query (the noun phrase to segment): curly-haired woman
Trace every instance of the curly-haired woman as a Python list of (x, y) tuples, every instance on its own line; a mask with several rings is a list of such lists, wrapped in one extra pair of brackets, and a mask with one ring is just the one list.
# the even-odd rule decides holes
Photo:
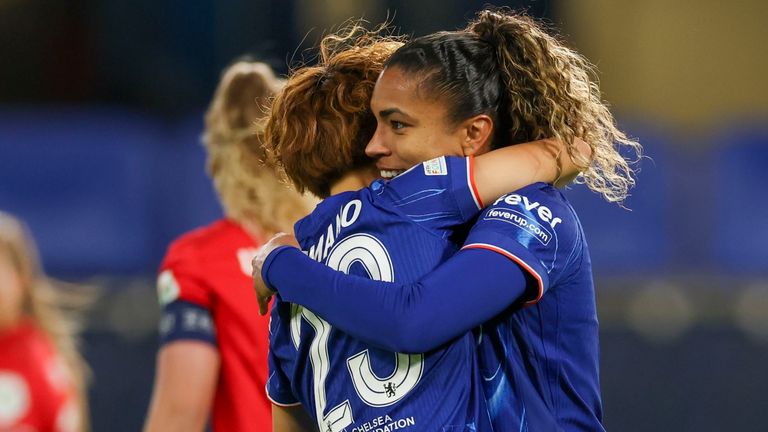
[[(291, 243), (282, 236), (267, 246), (255, 261), (263, 263), (263, 281), (277, 290), (282, 299), (307, 307), (344, 332), (391, 351), (422, 352), (432, 351), (484, 322), (478, 352), (486, 398), (495, 430), (603, 430), (599, 375), (598, 325), (590, 257), (578, 217), (566, 198), (549, 183), (536, 183), (492, 200), (470, 231), (461, 250), (440, 267), (417, 282), (382, 282), (332, 271), (293, 248), (276, 246)], [(477, 155), (475, 182), (479, 196), (485, 194), (486, 182), (513, 170), (508, 164), (491, 171), (480, 169), (487, 151), (510, 144), (549, 137), (559, 138), (571, 156), (587, 169), (582, 176), (587, 185), (610, 201), (621, 201), (634, 183), (632, 167), (618, 152), (620, 144), (639, 155), (642, 148), (616, 128), (612, 116), (602, 101), (588, 62), (525, 16), (502, 10), (485, 10), (463, 31), (436, 33), (410, 41), (392, 55), (377, 82), (370, 105), (379, 124), (365, 152), (375, 159), (382, 176), (400, 178), (415, 164), (440, 155)], [(577, 137), (585, 139), (592, 151), (589, 159), (576, 149)]]
[[(430, 270), (457, 249), (451, 240), (457, 228), (480, 213), (482, 202), (493, 201), (505, 192), (538, 181), (554, 181), (558, 176), (558, 164), (567, 176), (578, 171), (557, 141), (543, 141), (510, 146), (473, 158), (471, 153), (491, 142), (494, 121), (489, 115), (464, 117), (438, 140), (444, 146), (467, 147), (467, 154), (433, 159), (389, 181), (381, 180), (372, 159), (365, 156), (365, 147), (375, 131), (376, 116), (369, 108), (376, 81), (388, 59), (400, 42), (354, 32), (323, 39), (319, 64), (295, 70), (273, 103), (264, 137), (294, 184), (325, 198), (311, 214), (297, 223), (295, 229), (299, 241), (310, 257), (342, 270), (384, 280), (413, 281)], [(352, 335), (332, 328), (314, 312), (278, 297), (271, 314), (269, 395), (275, 404), (275, 430), (286, 431), (319, 429), (325, 431), (384, 429), (412, 426), (419, 430), (489, 430), (490, 424), (481, 387), (475, 345), (470, 332), (428, 353), (407, 355), (379, 349)]]

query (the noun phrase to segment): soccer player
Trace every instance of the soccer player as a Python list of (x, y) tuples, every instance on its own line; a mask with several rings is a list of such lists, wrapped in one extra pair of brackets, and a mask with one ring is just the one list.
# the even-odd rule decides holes
[(87, 367), (76, 349), (74, 330), (77, 326), (71, 317), (64, 316), (60, 309), (61, 299), (43, 273), (34, 243), (21, 221), (7, 213), (0, 212), (0, 431), (79, 432), (88, 431), (87, 404), (85, 390), (85, 374)]
[[(471, 230), (461, 251), (431, 274), (414, 283), (377, 281), (343, 274), (318, 264), (293, 248), (277, 247), (267, 258), (261, 276), (285, 300), (302, 305), (345, 332), (383, 348), (411, 353), (435, 349), (484, 321), (478, 350), (486, 397), (495, 430), (603, 430), (599, 380), (597, 319), (589, 253), (577, 215), (563, 195), (550, 185), (538, 182), (490, 202)], [(397, 174), (414, 163), (441, 154), (455, 154), (462, 149), (441, 147), (442, 140), (429, 140), (445, 129), (438, 119), (454, 119), (471, 110), (473, 102), (491, 95), (505, 95), (512, 120), (495, 132), (510, 132), (512, 141), (555, 135), (567, 143), (578, 135), (592, 147), (592, 164), (583, 176), (589, 186), (614, 202), (622, 199), (634, 181), (629, 163), (620, 156), (615, 144), (625, 145), (639, 154), (640, 146), (616, 129), (612, 116), (601, 101), (586, 60), (545, 32), (529, 18), (504, 11), (485, 10), (464, 31), (440, 33), (413, 40), (392, 55), (375, 88), (372, 105), (379, 124), (367, 150), (384, 174)], [(262, 253), (288, 242), (283, 236)], [(406, 248), (391, 250), (393, 256), (406, 252)], [(477, 190), (481, 196), (484, 188), (478, 181)], [(255, 286), (263, 288), (256, 273)], [(483, 66), (496, 61), (496, 67)]]
[(252, 312), (257, 308), (250, 282), (250, 261), (256, 248), (273, 233), (290, 228), (298, 218), (308, 213), (309, 205), (300, 195), (285, 185), (272, 164), (264, 163), (266, 156), (256, 122), (264, 117), (264, 105), (282, 84), (265, 64), (253, 62), (238, 62), (229, 67), (224, 73), (206, 115), (206, 125), (203, 140), (208, 154), (207, 167), (227, 217), (182, 236), (171, 244), (161, 266), (157, 284), (159, 299), (163, 309), (160, 325), (161, 347), (158, 354), (154, 394), (145, 427), (146, 431), (203, 431), (210, 413), (213, 429), (217, 431), (262, 431), (271, 428), (271, 407), (264, 390), (267, 376), (268, 319)]
[[(295, 229), (300, 245), (312, 259), (337, 270), (385, 281), (411, 282), (424, 274), (457, 249), (451, 240), (455, 228), (473, 218), (481, 210), (481, 203), (539, 178), (554, 182), (562, 163), (566, 174), (576, 173), (576, 168), (564, 151), (560, 162), (555, 157), (562, 147), (552, 142), (521, 144), (478, 158), (450, 157), (433, 159), (417, 166), (389, 182), (378, 180), (366, 187), (379, 174), (363, 153), (376, 121), (369, 110), (370, 94), (386, 59), (400, 43), (351, 33), (345, 38), (329, 36), (322, 41), (320, 65), (296, 70), (274, 102), (264, 136), (299, 190), (305, 189), (325, 198), (311, 214), (297, 223)], [(272, 309), (270, 335), (270, 377), (266, 388), (275, 405), (273, 430), (286, 431), (318, 429), (324, 431), (397, 430), (491, 430), (479, 379), (474, 340), (470, 332), (429, 353), (401, 354), (380, 349), (333, 328), (310, 309), (284, 301), (279, 295)], [(492, 144), (496, 109), (460, 118), (444, 127), (435, 139), (448, 146), (464, 148), (468, 156)], [(499, 177), (500, 169), (509, 170)]]

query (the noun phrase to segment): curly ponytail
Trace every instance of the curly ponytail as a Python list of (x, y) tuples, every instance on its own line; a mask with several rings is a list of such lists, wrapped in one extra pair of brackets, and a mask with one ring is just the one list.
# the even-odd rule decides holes
[[(639, 160), (643, 151), (639, 143), (629, 138), (616, 127), (612, 114), (601, 100), (593, 66), (582, 56), (564, 45), (541, 28), (532, 18), (503, 9), (495, 10), (482, 10), (466, 29), (494, 46), (507, 90), (513, 131), (526, 129), (520, 125), (530, 125), (532, 135), (527, 137), (533, 139), (553, 137), (565, 142), (570, 156), (577, 164), (587, 168), (581, 179), (593, 190), (602, 194), (608, 201), (619, 202), (627, 197), (629, 189), (635, 184), (634, 173), (631, 164)], [(577, 153), (572, 143), (576, 136), (589, 143), (592, 149), (591, 163)], [(628, 161), (622, 157), (616, 145), (629, 147), (636, 156)]]
[[(449, 120), (456, 124), (463, 120), (479, 114), (489, 115), (494, 122), (493, 148), (545, 138), (555, 138), (565, 143), (569, 154), (576, 164), (586, 169), (581, 178), (591, 189), (602, 194), (608, 201), (619, 202), (626, 198), (629, 188), (635, 184), (631, 163), (641, 157), (641, 146), (617, 129), (611, 113), (601, 100), (593, 69), (586, 59), (548, 34), (529, 17), (503, 9), (485, 9), (462, 31), (437, 33), (412, 40), (396, 52), (387, 63), (387, 67), (396, 67), (422, 81), (420, 87), (426, 97), (440, 100), (448, 109)], [(592, 147), (592, 159), (588, 160), (576, 152), (574, 137), (580, 137)], [(623, 158), (614, 144), (628, 146), (638, 158), (628, 161)]]

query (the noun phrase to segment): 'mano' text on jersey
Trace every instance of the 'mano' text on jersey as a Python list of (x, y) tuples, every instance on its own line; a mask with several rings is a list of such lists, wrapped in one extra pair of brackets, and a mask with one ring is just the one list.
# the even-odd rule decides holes
[[(480, 384), (474, 339), (470, 333), (439, 349), (423, 354), (394, 353), (373, 347), (334, 328), (310, 310), (281, 300), (278, 296), (272, 312), (270, 330), (270, 377), (267, 385), (268, 395), (276, 404), (291, 405), (301, 403), (316, 420), (322, 432), (342, 431), (407, 430), (490, 430), (488, 414)], [(389, 182), (377, 181), (361, 191), (341, 193), (324, 200), (313, 213), (296, 224), (296, 235), (304, 251), (312, 258), (340, 271), (384, 281), (415, 282), (457, 250), (450, 238), (455, 227), (472, 219), (480, 210), (471, 179), (472, 159), (445, 157), (420, 164)]]

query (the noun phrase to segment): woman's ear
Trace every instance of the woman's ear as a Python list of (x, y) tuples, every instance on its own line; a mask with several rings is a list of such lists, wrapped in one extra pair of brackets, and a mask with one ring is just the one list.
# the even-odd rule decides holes
[(484, 153), (490, 150), (493, 133), (493, 121), (490, 116), (484, 114), (480, 114), (464, 121), (461, 126), (466, 132), (462, 146), (464, 156), (476, 155)]

